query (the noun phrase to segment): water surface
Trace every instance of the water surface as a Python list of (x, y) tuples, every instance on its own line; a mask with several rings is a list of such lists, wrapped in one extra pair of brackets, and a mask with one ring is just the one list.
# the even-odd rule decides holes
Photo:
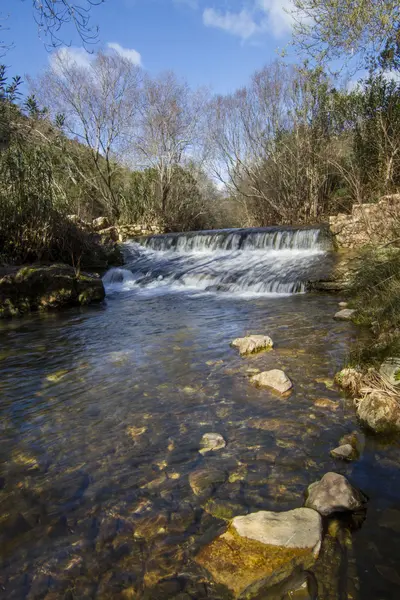
[[(340, 298), (310, 294), (278, 295), (259, 288), (246, 295), (242, 278), (240, 291), (220, 284), (221, 270), (210, 287), (199, 284), (200, 253), (192, 248), (170, 257), (171, 248), (135, 250), (145, 256), (135, 257), (129, 247), (131, 278), (125, 271), (107, 276), (108, 298), (103, 306), (30, 317), (0, 324), (0, 458), (0, 533), (1, 549), (0, 596), (8, 599), (105, 598), (222, 598), (197, 572), (191, 560), (199, 548), (219, 532), (229, 516), (260, 510), (286, 510), (302, 506), (306, 486), (331, 469), (344, 474), (371, 497), (366, 520), (354, 535), (342, 581), (326, 598), (394, 599), (399, 597), (398, 561), (400, 536), (400, 447), (367, 437), (361, 460), (352, 464), (337, 463), (328, 454), (342, 435), (358, 428), (353, 409), (332, 385), (333, 374), (341, 367), (356, 332), (353, 325), (332, 320)], [(284, 399), (249, 384), (249, 369), (283, 368), (294, 382), (294, 393)], [(250, 333), (268, 333), (276, 343), (274, 351), (242, 359), (229, 345), (233, 338)], [(211, 465), (223, 473), (218, 482), (202, 496), (196, 496), (189, 482), (192, 472)], [(202, 456), (198, 451), (203, 433), (218, 432), (227, 440), (225, 449)], [(195, 286), (184, 280), (188, 265), (196, 268)], [(264, 257), (265, 280), (272, 281), (269, 258)], [(302, 282), (306, 271), (300, 276), (281, 278), (281, 283)], [(161, 252), (150, 264), (148, 252)], [(327, 258), (322, 249), (317, 249), (320, 262)]]

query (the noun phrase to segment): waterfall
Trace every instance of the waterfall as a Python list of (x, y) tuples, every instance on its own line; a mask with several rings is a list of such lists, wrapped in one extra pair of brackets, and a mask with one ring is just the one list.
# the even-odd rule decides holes
[(112, 269), (103, 277), (107, 292), (117, 291), (140, 290), (163, 292), (179, 291), (217, 293), (246, 296), (302, 293), (306, 291), (308, 281), (320, 278), (332, 249), (332, 241), (327, 229), (323, 227), (291, 228), (270, 227), (257, 229), (237, 229), (168, 234), (136, 239), (125, 244), (126, 269)]

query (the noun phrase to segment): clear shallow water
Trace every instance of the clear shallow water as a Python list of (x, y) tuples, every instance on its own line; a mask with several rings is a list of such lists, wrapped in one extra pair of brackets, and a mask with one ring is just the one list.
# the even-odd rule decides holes
[[(124, 291), (111, 291), (104, 306), (33, 317), (0, 324), (0, 467), (0, 598), (180, 598), (221, 598), (218, 592), (204, 582), (191, 561), (196, 551), (223, 527), (227, 509), (234, 515), (259, 510), (285, 510), (301, 506), (306, 487), (330, 469), (345, 474), (371, 497), (366, 520), (353, 537), (353, 546), (347, 549), (346, 568), (335, 572), (335, 559), (328, 555), (321, 577), (327, 578), (325, 600), (333, 598), (394, 599), (399, 597), (398, 565), (400, 532), (400, 445), (387, 445), (367, 437), (361, 460), (348, 465), (335, 462), (328, 454), (343, 434), (358, 428), (353, 411), (331, 386), (331, 379), (342, 363), (355, 332), (353, 325), (332, 320), (339, 298), (305, 294), (279, 297), (263, 296), (245, 299), (232, 295), (154, 290), (139, 287)], [(249, 385), (247, 369), (266, 368), (282, 367), (294, 381), (294, 393), (285, 400)], [(243, 359), (228, 345), (232, 339), (249, 332), (267, 332), (277, 343), (273, 352)], [(213, 466), (224, 474), (205, 497), (196, 496), (190, 485), (190, 475), (199, 468)], [(200, 439), (205, 432), (220, 432), (228, 442), (225, 449), (203, 456), (198, 453)]]

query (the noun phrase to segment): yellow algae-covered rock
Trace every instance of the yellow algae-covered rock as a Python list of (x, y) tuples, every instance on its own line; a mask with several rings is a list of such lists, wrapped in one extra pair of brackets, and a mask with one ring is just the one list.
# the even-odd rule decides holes
[(300, 508), (294, 510), (280, 513), (265, 511), (261, 511), (244, 516), (235, 517), (226, 531), (201, 550), (195, 558), (196, 562), (211, 575), (215, 583), (224, 587), (230, 594), (232, 598), (248, 599), (291, 576), (294, 570), (308, 569), (314, 564), (320, 550), (322, 535), (321, 515), (310, 509)]
[(241, 338), (237, 338), (230, 343), (234, 347), (238, 348), (240, 354), (245, 355), (259, 352), (264, 350), (268, 350), (273, 347), (273, 343), (272, 339), (268, 336), (264, 335), (251, 335)]

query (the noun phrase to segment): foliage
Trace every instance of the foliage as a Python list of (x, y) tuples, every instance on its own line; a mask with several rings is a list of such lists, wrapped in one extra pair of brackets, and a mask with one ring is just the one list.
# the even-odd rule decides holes
[(319, 61), (329, 60), (344, 56), (351, 57), (358, 55), (369, 64), (379, 62), (387, 68), (395, 67), (399, 56), (399, 29), (400, 7), (397, 0), (383, 0), (378, 2), (374, 0), (293, 0), (295, 22), (294, 33), (295, 42), (310, 55)]
[(372, 335), (366, 334), (360, 340), (353, 349), (351, 357), (351, 364), (379, 364), (386, 356), (398, 356), (400, 351), (400, 248), (385, 248), (367, 249), (361, 256), (359, 266), (352, 282), (350, 293), (353, 298), (352, 303), (357, 310), (359, 324), (371, 326)]

